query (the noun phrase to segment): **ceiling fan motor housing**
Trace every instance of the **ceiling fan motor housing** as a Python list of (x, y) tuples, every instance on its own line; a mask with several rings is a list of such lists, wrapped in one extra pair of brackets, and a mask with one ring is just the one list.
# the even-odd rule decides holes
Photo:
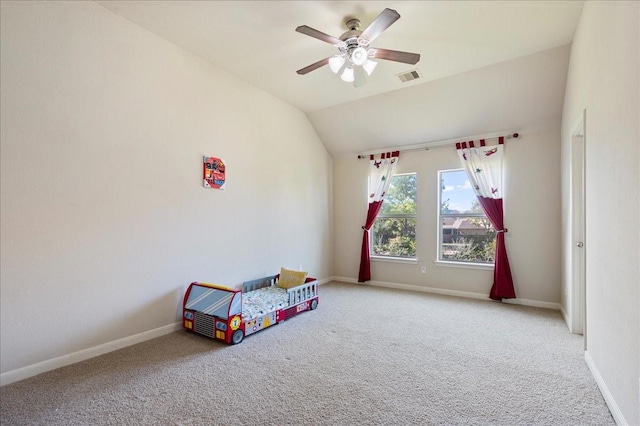
[[(352, 58), (353, 53), (357, 48), (361, 47), (368, 50), (368, 41), (360, 37), (363, 32), (357, 29), (360, 25), (358, 19), (352, 19), (347, 22), (347, 26), (351, 29), (340, 36), (340, 40), (345, 44), (343, 45), (337, 45), (341, 53), (348, 55), (349, 58)], [(352, 24), (355, 22), (357, 25)]]

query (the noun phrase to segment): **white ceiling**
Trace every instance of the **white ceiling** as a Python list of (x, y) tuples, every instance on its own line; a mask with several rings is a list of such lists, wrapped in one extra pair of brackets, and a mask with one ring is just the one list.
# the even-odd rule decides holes
[[(552, 49), (571, 43), (582, 8), (582, 1), (548, 1), (197, 1), (97, 1), (104, 7), (304, 111), (332, 155), (348, 155), (364, 151), (512, 129), (538, 124), (530, 122), (561, 111), (569, 48)], [(357, 88), (341, 80), (325, 66), (302, 76), (295, 71), (338, 52), (332, 45), (296, 32), (296, 26), (305, 25), (337, 37), (347, 30), (343, 22), (352, 17), (360, 19), (363, 30), (385, 7), (397, 10), (401, 17), (371, 44), (383, 48), (419, 53), (422, 58), (416, 66), (381, 60), (365, 86)], [(395, 75), (418, 68), (423, 78), (402, 84)], [(506, 110), (487, 122), (484, 98)], [(533, 101), (534, 105), (528, 105), (514, 112), (514, 104)], [(537, 54), (533, 59), (519, 58)]]

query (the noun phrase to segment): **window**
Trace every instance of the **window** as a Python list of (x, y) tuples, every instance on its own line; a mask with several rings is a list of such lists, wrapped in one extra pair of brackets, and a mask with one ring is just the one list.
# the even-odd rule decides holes
[(439, 233), (438, 261), (477, 263), (493, 263), (495, 254), (495, 246), (496, 232), (483, 212), (468, 179), (464, 169), (439, 171), (440, 188)]
[(386, 193), (382, 206), (372, 230), (372, 236), (371, 240), (372, 248), (371, 253), (375, 256), (382, 256), (406, 258), (416, 258), (416, 240), (415, 236), (416, 214), (416, 173), (402, 174), (392, 176), (390, 185)]

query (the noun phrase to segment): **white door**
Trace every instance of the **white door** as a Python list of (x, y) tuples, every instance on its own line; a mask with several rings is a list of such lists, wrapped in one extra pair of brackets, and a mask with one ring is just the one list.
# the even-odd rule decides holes
[(578, 334), (583, 334), (586, 348), (586, 278), (585, 273), (586, 269), (585, 214), (585, 120), (586, 110), (574, 128), (571, 137), (570, 191), (571, 243), (571, 294), (570, 298), (571, 322), (571, 332)]

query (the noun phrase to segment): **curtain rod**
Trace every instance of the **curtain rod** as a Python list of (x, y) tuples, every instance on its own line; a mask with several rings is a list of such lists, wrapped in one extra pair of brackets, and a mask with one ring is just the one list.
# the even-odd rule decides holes
[(496, 140), (503, 136), (505, 139), (518, 138), (522, 136), (516, 132), (503, 132), (501, 133), (496, 133), (478, 136), (471, 136), (444, 140), (434, 141), (411, 145), (368, 151), (359, 153), (357, 159), (369, 158), (370, 155), (374, 155), (392, 151), (400, 151), (402, 152), (420, 150), (427, 150), (430, 148), (450, 145), (454, 145), (458, 142), (465, 142), (477, 140), (483, 140), (487, 141), (492, 140)]

